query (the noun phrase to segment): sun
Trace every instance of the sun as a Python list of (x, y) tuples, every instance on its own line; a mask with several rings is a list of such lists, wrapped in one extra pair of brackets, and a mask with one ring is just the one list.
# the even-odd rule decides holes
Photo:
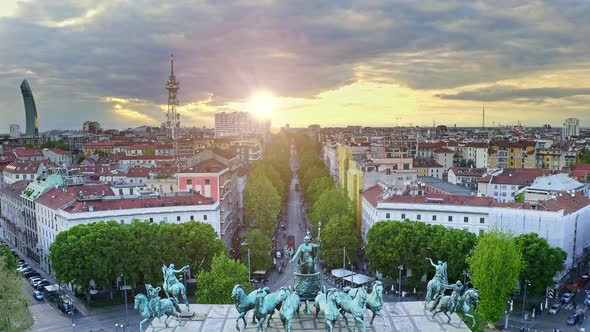
[(261, 117), (267, 118), (271, 117), (275, 109), (276, 105), (276, 100), (275, 96), (271, 93), (267, 91), (256, 91), (250, 98), (248, 104), (249, 111)]

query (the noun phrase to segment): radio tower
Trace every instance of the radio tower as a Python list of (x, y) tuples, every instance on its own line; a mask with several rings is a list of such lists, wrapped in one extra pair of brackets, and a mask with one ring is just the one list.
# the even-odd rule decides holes
[(174, 155), (178, 157), (178, 131), (180, 127), (180, 115), (177, 111), (178, 101), (177, 96), (177, 92), (179, 88), (179, 81), (176, 80), (174, 73), (173, 54), (171, 54), (171, 70), (169, 78), (166, 82), (165, 87), (168, 91), (169, 94), (168, 99), (168, 103), (167, 116), (166, 127), (168, 131), (168, 136), (173, 142)]

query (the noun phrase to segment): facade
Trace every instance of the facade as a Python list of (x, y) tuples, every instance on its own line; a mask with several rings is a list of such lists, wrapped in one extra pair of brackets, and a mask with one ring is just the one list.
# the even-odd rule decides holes
[(536, 169), (501, 169), (484, 176), (479, 180), (477, 189), (478, 193), (487, 197), (492, 197), (497, 202), (514, 202), (516, 192), (532, 183), (537, 177), (549, 174), (549, 171)]
[(307, 134), (313, 142), (318, 143), (320, 142), (320, 129), (321, 129), (320, 125), (316, 124), (314, 124), (308, 126)]
[(478, 182), (483, 176), (487, 174), (487, 168), (479, 168), (457, 167), (452, 167), (448, 172), (448, 182), (453, 184), (462, 186), (473, 190), (477, 190)]
[(69, 168), (72, 163), (72, 156), (70, 152), (55, 148), (51, 149), (44, 148), (42, 151), (44, 158), (49, 160), (56, 165), (63, 166), (61, 167)]
[(24, 210), (21, 195), (29, 183), (31, 181), (25, 180), (20, 180), (7, 185), (0, 187), (0, 198), (1, 216), (0, 220), (2, 221), (3, 238), (15, 247), (21, 252), (26, 252), (26, 229), (24, 214)]
[(488, 167), (495, 168), (536, 168), (536, 159), (535, 155), (536, 143), (533, 141), (526, 141), (522, 140), (517, 142), (505, 141), (497, 141), (490, 143), (490, 148), (488, 151), (488, 160), (489, 164)]
[(33, 181), (37, 179), (42, 173), (45, 165), (41, 162), (29, 162), (17, 161), (11, 163), (6, 166), (3, 172), (3, 179), (5, 184), (11, 184), (23, 180)]
[(427, 176), (434, 177), (439, 179), (443, 179), (443, 172), (444, 174), (443, 166), (437, 163), (433, 159), (419, 158), (415, 158), (413, 161), (413, 168), (417, 170), (417, 176)]
[(580, 123), (579, 119), (575, 118), (569, 118), (564, 121), (562, 131), (562, 139), (567, 140), (571, 137), (573, 136), (577, 137), (580, 133)]
[(41, 161), (45, 158), (41, 150), (33, 149), (22, 149), (20, 148), (13, 151), (17, 160), (22, 161)]
[(82, 132), (84, 133), (96, 135), (101, 133), (101, 127), (99, 122), (95, 121), (86, 121), (83, 123)]
[(463, 197), (444, 195), (408, 195), (396, 196), (391, 194), (378, 185), (362, 193), (362, 233), (363, 243), (366, 243), (366, 237), (369, 230), (375, 223), (386, 220), (408, 220), (443, 226), (452, 229), (459, 229), (480, 235), (493, 228), (511, 232), (515, 236), (532, 233), (546, 239), (550, 246), (562, 248), (567, 254), (564, 271), (558, 274), (561, 279), (571, 268), (576, 269), (575, 275), (579, 275), (590, 247), (590, 224), (583, 222), (590, 217), (590, 200), (582, 195), (563, 195), (540, 202), (536, 207), (526, 203), (496, 203), (489, 197)]
[(100, 153), (104, 155), (111, 155), (123, 152), (123, 154), (126, 150), (128, 145), (126, 142), (118, 141), (93, 141), (83, 145), (83, 151), (84, 155), (92, 155)]
[(261, 136), (265, 142), (268, 142), (270, 135), (270, 129), (271, 123), (270, 119), (262, 119), (246, 112), (221, 112), (215, 114), (215, 138), (226, 137), (238, 137), (247, 134), (255, 134)]
[(214, 157), (200, 161), (192, 166), (177, 173), (178, 186), (179, 192), (194, 192), (219, 203), (220, 213), (220, 236), (229, 246), (231, 239), (239, 227), (238, 221), (242, 219), (239, 213), (238, 184), (237, 177), (236, 166), (218, 159)]
[(20, 87), (24, 102), (26, 122), (26, 136), (39, 136), (39, 130), (38, 132), (39, 124), (37, 110), (35, 102), (32, 91), (26, 79), (23, 81)]
[(467, 164), (471, 163), (470, 164), (476, 168), (486, 168), (488, 165), (488, 143), (469, 142), (471, 143), (459, 143), (456, 148), (457, 153), (459, 154), (459, 158)]
[[(565, 174), (560, 174), (545, 176), (536, 178), (530, 186), (524, 188), (522, 189), (524, 201), (533, 204), (537, 203), (537, 202), (546, 200), (554, 196), (564, 192), (570, 195), (581, 195), (588, 196), (588, 188), (583, 184), (569, 177)], [(514, 196), (518, 197), (518, 193)]]

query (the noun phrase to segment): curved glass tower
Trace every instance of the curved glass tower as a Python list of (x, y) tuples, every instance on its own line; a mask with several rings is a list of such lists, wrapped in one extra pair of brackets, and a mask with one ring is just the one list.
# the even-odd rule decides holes
[(25, 79), (20, 86), (23, 97), (25, 110), (26, 120), (26, 136), (38, 136), (38, 119), (36, 106), (32, 92), (31, 88), (26, 80)]

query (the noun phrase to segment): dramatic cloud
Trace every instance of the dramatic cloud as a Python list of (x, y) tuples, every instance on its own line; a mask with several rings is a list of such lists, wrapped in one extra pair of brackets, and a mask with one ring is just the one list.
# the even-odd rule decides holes
[[(0, 132), (6, 132), (10, 123), (24, 123), (24, 113), (19, 88), (21, 80), (28, 79), (37, 100), (41, 129), (79, 128), (84, 120), (98, 120), (107, 128), (162, 123), (167, 95), (163, 85), (169, 73), (169, 54), (174, 52), (183, 124), (190, 126), (212, 126), (215, 111), (239, 109), (256, 90), (271, 90), (286, 108), (278, 109), (272, 125), (321, 123), (333, 123), (333, 111), (339, 109), (338, 123), (378, 125), (384, 121), (376, 116), (402, 114), (408, 123), (429, 124), (433, 121), (455, 121), (465, 125), (477, 123), (468, 116), (453, 120), (456, 109), (472, 109), (474, 101), (497, 101), (498, 112), (507, 124), (510, 112), (499, 111), (518, 107), (524, 112), (539, 112), (539, 102), (549, 118), (536, 121), (561, 123), (563, 114), (587, 119), (584, 99), (575, 99), (590, 89), (587, 55), (590, 51), (590, 2), (536, 1), (520, 3), (509, 0), (463, 2), (430, 0), (418, 1), (401, 0), (291, 1), (262, 0), (194, 1), (189, 0), (163, 1), (13, 0), (0, 5), (0, 128)], [(343, 104), (335, 97), (341, 90), (350, 92)], [(416, 112), (429, 115), (428, 119), (409, 119)], [(108, 100), (112, 97), (130, 101), (126, 104)], [(561, 114), (551, 113), (553, 107), (559, 108)], [(370, 96), (379, 96), (376, 102)]]
[(529, 100), (543, 100), (547, 98), (561, 98), (582, 95), (590, 95), (590, 88), (561, 88), (557, 87), (539, 88), (519, 88), (514, 86), (498, 85), (487, 87), (469, 91), (464, 91), (454, 94), (438, 94), (436, 96), (442, 99), (455, 100), (489, 101), (491, 102), (495, 101), (516, 100), (522, 99)]

